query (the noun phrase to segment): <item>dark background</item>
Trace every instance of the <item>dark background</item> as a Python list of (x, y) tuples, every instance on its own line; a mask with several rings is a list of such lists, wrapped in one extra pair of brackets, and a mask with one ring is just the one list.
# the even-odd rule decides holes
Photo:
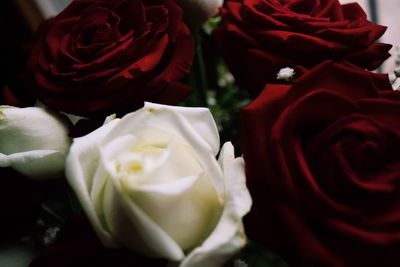
[(24, 70), (31, 46), (33, 38), (31, 30), (27, 22), (20, 12), (16, 3), (12, 0), (4, 0), (0, 2), (0, 79), (0, 90), (6, 85), (12, 88), (16, 87), (18, 83), (17, 75)]

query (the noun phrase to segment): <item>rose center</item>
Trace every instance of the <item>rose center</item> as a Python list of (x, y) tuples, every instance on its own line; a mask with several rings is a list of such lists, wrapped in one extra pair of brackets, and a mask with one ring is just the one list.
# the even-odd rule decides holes
[(184, 144), (173, 139), (169, 139), (165, 142), (145, 143), (139, 141), (132, 147), (118, 156), (114, 164), (116, 175), (121, 184), (122, 190), (135, 204), (175, 241), (185, 251), (189, 250), (197, 245), (205, 239), (215, 226), (216, 222), (220, 216), (221, 206), (217, 193), (209, 178), (205, 175), (204, 170), (191, 149)]
[(76, 26), (75, 26), (73, 31), (77, 37), (77, 42), (82, 46), (88, 46), (92, 45), (112, 42), (118, 40), (120, 36), (120, 33), (118, 28), (120, 20), (119, 16), (107, 9), (99, 7), (97, 7), (89, 10), (83, 14), (80, 20)]
[(311, 141), (306, 154), (312, 170), (313, 174), (321, 188), (330, 195), (335, 196), (343, 201), (358, 199), (368, 199), (371, 195), (375, 196), (380, 193), (384, 193), (396, 183), (398, 175), (392, 171), (396, 169), (392, 167), (400, 160), (399, 152), (395, 152), (400, 149), (400, 138), (396, 133), (368, 117), (361, 115), (350, 115), (332, 124)]
[(281, 4), (286, 7), (290, 10), (295, 13), (302, 14), (304, 14), (312, 16), (320, 6), (321, 5), (320, 0), (306, 0), (308, 1), (300, 0), (281, 0)]

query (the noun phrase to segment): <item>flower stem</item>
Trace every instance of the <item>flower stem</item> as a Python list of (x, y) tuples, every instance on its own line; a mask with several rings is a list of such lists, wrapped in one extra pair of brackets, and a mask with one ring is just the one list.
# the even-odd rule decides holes
[(62, 224), (66, 223), (65, 222), (63, 218), (55, 212), (49, 207), (45, 204), (42, 204), (41, 206), (43, 210), (47, 213), (52, 217), (58, 221)]
[(205, 67), (204, 58), (202, 47), (202, 40), (201, 36), (200, 31), (196, 31), (195, 37), (196, 41), (195, 63), (195, 68), (196, 78), (199, 92), (198, 93), (200, 102), (204, 107), (208, 107), (207, 94), (208, 87), (206, 71)]

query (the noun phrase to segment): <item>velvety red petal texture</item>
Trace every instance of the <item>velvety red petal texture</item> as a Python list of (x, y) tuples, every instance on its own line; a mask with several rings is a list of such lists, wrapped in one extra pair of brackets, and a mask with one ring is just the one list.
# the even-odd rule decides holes
[(291, 85), (268, 85), (254, 102), (244, 108), (241, 114), (241, 145), (245, 160), (248, 185), (254, 201), (252, 211), (246, 219), (246, 229), (249, 236), (282, 256), (295, 266), (357, 267), (374, 266), (398, 266), (400, 249), (400, 92), (392, 90), (387, 76), (371, 73), (352, 65), (326, 62), (308, 71)]
[(72, 216), (71, 218), (59, 235), (55, 244), (45, 250), (35, 259), (31, 263), (29, 267), (105, 267), (162, 267), (167, 266), (165, 261), (156, 259), (151, 259), (143, 257), (125, 249), (108, 249), (103, 247), (88, 223), (87, 219), (80, 216)]
[(215, 36), (225, 59), (239, 85), (250, 92), (252, 96), (257, 96), (267, 83), (277, 83), (277, 74), (281, 68), (290, 67), (312, 68), (324, 60), (348, 61), (363, 68), (376, 69), (389, 56), (388, 52), (392, 45), (376, 43), (379, 37), (384, 33), (386, 28), (368, 21), (364, 12), (357, 3), (342, 5), (336, 0), (228, 0), (222, 10), (222, 26), (216, 29)]
[(194, 41), (188, 28), (183, 21), (181, 8), (172, 0), (161, 0), (149, 1), (135, 0), (131, 1), (125, 0), (112, 1), (98, 0), (82, 0), (73, 2), (60, 14), (44, 23), (39, 32), (39, 36), (29, 59), (28, 67), (35, 80), (35, 91), (40, 101), (53, 109), (84, 116), (132, 111), (142, 106), (145, 101), (174, 104), (184, 99), (188, 94), (189, 89), (179, 84), (179, 80), (189, 72), (192, 63), (194, 50)]

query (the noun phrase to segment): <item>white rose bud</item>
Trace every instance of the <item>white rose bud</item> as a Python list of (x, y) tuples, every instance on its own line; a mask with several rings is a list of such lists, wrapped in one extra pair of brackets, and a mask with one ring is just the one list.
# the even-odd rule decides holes
[(30, 178), (37, 179), (44, 179), (55, 178), (63, 174), (66, 156), (71, 142), (68, 136), (68, 121), (59, 115), (42, 108), (34, 107), (22, 108), (7, 106), (0, 106), (0, 167), (10, 167)]
[(120, 119), (114, 119), (88, 135), (74, 140), (66, 164), (67, 178), (76, 193), (96, 232), (104, 245), (108, 247), (125, 246), (136, 252), (152, 257), (162, 257), (178, 263), (182, 267), (215, 267), (219, 266), (246, 244), (246, 238), (243, 232), (242, 218), (250, 209), (251, 199), (245, 184), (244, 163), (242, 158), (235, 158), (233, 146), (229, 143), (225, 144), (220, 153), (219, 162), (215, 158), (219, 149), (219, 136), (211, 114), (207, 109), (176, 107), (146, 103), (143, 108)]
[(196, 27), (204, 23), (208, 19), (218, 14), (219, 13), (219, 9), (223, 4), (223, 0), (177, 0), (178, 4), (181, 5), (184, 10), (184, 15), (186, 19), (190, 25)]

